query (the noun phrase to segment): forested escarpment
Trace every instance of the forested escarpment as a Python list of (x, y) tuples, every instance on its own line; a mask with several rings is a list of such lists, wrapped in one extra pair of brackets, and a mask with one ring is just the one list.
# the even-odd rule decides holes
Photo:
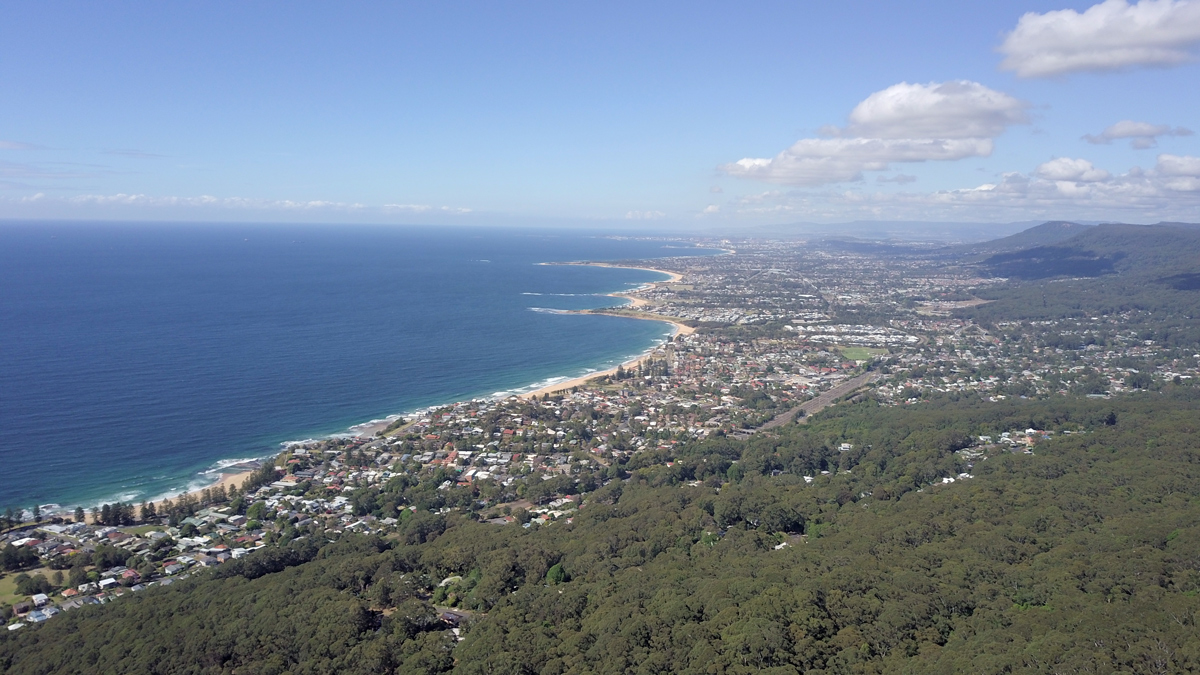
[[(573, 522), (529, 529), (478, 523), (466, 515), (417, 513), (393, 539), (300, 539), (281, 549), (267, 549), (171, 587), (151, 589), (108, 606), (77, 609), (38, 628), (0, 636), (0, 668), (11, 673), (321, 673), (462, 671), (476, 673), (701, 672), (925, 673), (932, 672), (1187, 672), (1200, 669), (1200, 645), (1195, 620), (1200, 604), (1200, 403), (1190, 388), (1173, 388), (1111, 400), (939, 401), (886, 409), (869, 400), (828, 410), (810, 421), (742, 442), (718, 440), (692, 445), (617, 477), (590, 494)], [(1025, 454), (972, 444), (980, 436), (1029, 427), (1057, 432)], [(438, 615), (448, 605), (465, 615), (459, 643)]]
[(1031, 320), (1115, 314), (1131, 311), (1154, 312), (1156, 323), (1194, 330), (1196, 316), (1200, 311), (1200, 298), (1195, 280), (1197, 263), (1200, 258), (1200, 229), (1165, 226), (1100, 225), (1051, 246), (1041, 246), (996, 255), (981, 263), (981, 268), (994, 275), (1027, 280), (983, 290), (978, 295), (992, 302), (963, 313), (984, 323), (1017, 320)]

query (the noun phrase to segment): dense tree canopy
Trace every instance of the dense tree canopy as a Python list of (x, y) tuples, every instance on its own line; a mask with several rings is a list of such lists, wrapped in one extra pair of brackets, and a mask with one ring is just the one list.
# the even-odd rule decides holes
[[(106, 606), (76, 609), (35, 629), (0, 635), (0, 666), (8, 672), (241, 673), (471, 672), (476, 673), (699, 672), (727, 673), (1184, 672), (1200, 669), (1195, 617), (1200, 605), (1200, 446), (1195, 443), (1200, 405), (1189, 388), (1176, 388), (1111, 400), (983, 401), (936, 400), (907, 407), (881, 407), (868, 399), (746, 441), (719, 439), (678, 448), (670, 463), (650, 463), (591, 492), (573, 521), (528, 528), (481, 523), (468, 513), (414, 512), (394, 539), (300, 537), (284, 548), (269, 548), (169, 587), (150, 589)], [(978, 447), (977, 436), (1030, 427), (1056, 432), (1027, 454)], [(439, 614), (448, 605), (466, 616), (458, 643)], [(972, 477), (945, 484), (940, 479), (969, 471)]]

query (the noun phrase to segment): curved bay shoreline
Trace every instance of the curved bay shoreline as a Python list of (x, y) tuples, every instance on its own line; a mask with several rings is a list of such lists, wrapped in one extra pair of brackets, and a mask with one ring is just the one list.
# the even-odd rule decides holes
[[(673, 329), (672, 337), (658, 342), (639, 355), (616, 366), (545, 385), (534, 390), (514, 395), (529, 398), (565, 391), (584, 385), (590, 381), (615, 374), (619, 368), (628, 369), (635, 368), (676, 335), (694, 333), (694, 328), (678, 321), (637, 310), (650, 304), (647, 299), (635, 295), (640, 292), (650, 290), (661, 284), (677, 283), (684, 278), (681, 274), (657, 268), (599, 262), (580, 261), (540, 263), (544, 265), (574, 265), (646, 271), (665, 275), (666, 279), (648, 282), (634, 289), (602, 294), (627, 301), (628, 305), (584, 310), (566, 310), (562, 313), (600, 315), (631, 319), (657, 321), (671, 325)], [(195, 488), (194, 478), (186, 489), (169, 491), (144, 500), (157, 504), (183, 497), (198, 498), (206, 491), (222, 486), (227, 488), (240, 486), (254, 469), (254, 459), (245, 463), (203, 472), (216, 474), (217, 478), (210, 483)], [(398, 419), (415, 415), (417, 411), (390, 414), (385, 417), (350, 426), (346, 431), (329, 435), (336, 436), (373, 437)], [(68, 515), (76, 506), (44, 505), (50, 508), (46, 515)], [(458, 399), (433, 405), (429, 409), (455, 404)], [(275, 451), (256, 459), (265, 460), (275, 456)], [(89, 509), (97, 504), (82, 505)]]

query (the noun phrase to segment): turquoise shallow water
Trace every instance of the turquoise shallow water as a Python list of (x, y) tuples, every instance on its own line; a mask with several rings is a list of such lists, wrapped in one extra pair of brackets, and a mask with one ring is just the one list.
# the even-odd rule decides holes
[(645, 350), (671, 333), (669, 325), (656, 322), (552, 312), (618, 304), (606, 295), (664, 277), (650, 271), (537, 264), (541, 262), (666, 257), (688, 252), (661, 242), (607, 238), (601, 234), (536, 230), (346, 226), (155, 225), (111, 223), (8, 223), (0, 226), (0, 461), (6, 472), (0, 487), (0, 507), (54, 503), (68, 505), (154, 497), (202, 484), (223, 462), (271, 454), (284, 440), (334, 434), (360, 422), (436, 404), (516, 390), (610, 366)]

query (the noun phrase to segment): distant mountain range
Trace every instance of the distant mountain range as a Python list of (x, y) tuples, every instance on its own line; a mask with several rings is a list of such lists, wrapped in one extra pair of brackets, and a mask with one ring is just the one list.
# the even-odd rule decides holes
[(912, 242), (919, 241), (944, 243), (979, 242), (1018, 233), (1036, 225), (1038, 221), (1000, 223), (915, 221), (854, 221), (838, 223), (818, 223), (802, 222), (746, 228), (740, 231), (741, 235), (780, 238), (852, 239), (893, 242)]
[(957, 255), (990, 255), (1040, 246), (1053, 245), (1076, 236), (1094, 225), (1063, 221), (1049, 221), (1005, 237), (988, 241), (961, 245), (951, 247), (945, 252)]
[(1106, 224), (1093, 226), (1054, 220), (1005, 238), (977, 245), (954, 247), (953, 251), (969, 260), (974, 257), (981, 268), (992, 275), (1020, 279), (1046, 279), (1056, 277), (1093, 277), (1111, 274), (1125, 274), (1163, 282), (1183, 290), (1193, 284), (1200, 285), (1200, 225), (1184, 223), (1162, 223), (1153, 225)]

